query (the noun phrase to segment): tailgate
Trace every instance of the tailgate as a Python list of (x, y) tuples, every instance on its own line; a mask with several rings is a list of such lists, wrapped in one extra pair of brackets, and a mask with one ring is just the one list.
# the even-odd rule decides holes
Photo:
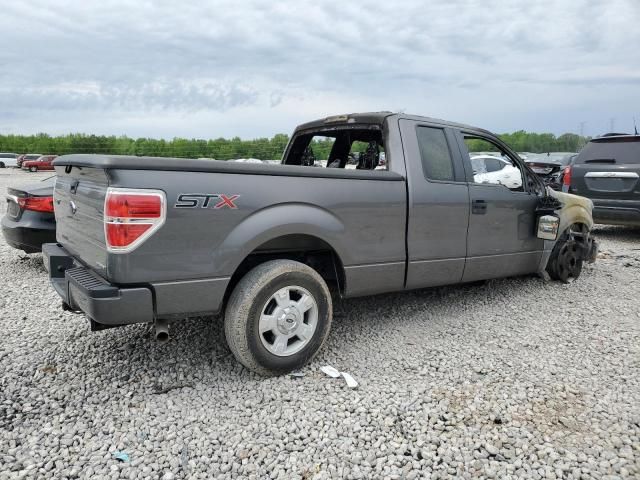
[(108, 179), (105, 170), (99, 168), (55, 166), (57, 177), (54, 193), (54, 203), (57, 226), (57, 242), (64, 246), (75, 257), (101, 275), (106, 277), (107, 254), (103, 220), (104, 202), (108, 185)]

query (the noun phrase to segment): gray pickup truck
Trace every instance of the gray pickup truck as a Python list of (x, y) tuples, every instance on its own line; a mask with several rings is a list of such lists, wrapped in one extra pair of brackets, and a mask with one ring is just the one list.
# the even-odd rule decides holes
[[(224, 313), (226, 341), (237, 359), (248, 368), (263, 374), (279, 374), (300, 367), (320, 349), (329, 332), (332, 316), (332, 294), (351, 297), (536, 273), (567, 282), (579, 275), (583, 261), (594, 261), (597, 246), (590, 235), (592, 202), (582, 197), (548, 190), (515, 152), (488, 131), (430, 118), (383, 112), (328, 117), (296, 128), (279, 165), (204, 160), (69, 154), (54, 161), (57, 177), (54, 198), (58, 242), (43, 246), (45, 267), (65, 309), (86, 313), (93, 330), (136, 323), (154, 323), (158, 341), (168, 339), (168, 323), (196, 315)], [(492, 150), (509, 164), (493, 176), (473, 171), (468, 146)], [(330, 145), (328, 159), (318, 160), (313, 152)]]

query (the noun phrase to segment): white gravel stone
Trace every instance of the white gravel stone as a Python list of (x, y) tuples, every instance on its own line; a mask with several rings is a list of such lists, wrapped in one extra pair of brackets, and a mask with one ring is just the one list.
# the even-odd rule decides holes
[[(582, 276), (574, 284), (545, 283), (536, 276), (335, 302), (333, 330), (324, 350), (303, 370), (304, 377), (261, 378), (243, 369), (227, 352), (219, 319), (201, 318), (175, 322), (171, 327), (172, 339), (166, 346), (153, 343), (148, 325), (140, 325), (91, 333), (83, 316), (61, 311), (59, 298), (49, 286), (40, 255), (26, 255), (0, 242), (0, 474), (0, 480), (19, 478), (145, 479), (220, 478), (326, 479), (331, 478), (558, 478), (569, 479), (640, 478), (640, 228), (598, 227), (602, 253), (595, 266), (585, 266)], [(0, 195), (7, 185), (25, 184), (48, 175), (0, 170)], [(327, 364), (351, 373), (360, 383), (356, 391), (318, 371)], [(119, 462), (112, 457), (115, 451), (127, 452), (130, 462)], [(160, 395), (157, 391), (180, 386)]]

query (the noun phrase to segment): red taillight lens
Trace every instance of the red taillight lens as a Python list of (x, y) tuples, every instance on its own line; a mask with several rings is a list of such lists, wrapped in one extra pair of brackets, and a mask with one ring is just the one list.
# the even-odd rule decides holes
[(109, 188), (106, 195), (104, 215), (105, 223), (105, 237), (108, 250), (114, 252), (130, 251), (140, 244), (164, 223), (165, 215), (165, 208), (164, 193), (159, 191), (122, 189)]
[(571, 166), (566, 166), (563, 171), (562, 183), (563, 185), (564, 186), (568, 188), (571, 184)]
[(25, 210), (29, 210), (39, 212), (52, 213), (54, 212), (53, 199), (52, 195), (45, 197), (18, 197), (18, 203), (21, 208)]
[(105, 215), (109, 217), (138, 218), (160, 218), (162, 211), (162, 201), (160, 197), (156, 195), (137, 194), (133, 195), (129, 194), (111, 193), (107, 196), (105, 210)]
[(106, 230), (107, 244), (112, 247), (122, 248), (130, 245), (153, 226), (150, 224), (144, 224), (108, 223), (106, 226)]

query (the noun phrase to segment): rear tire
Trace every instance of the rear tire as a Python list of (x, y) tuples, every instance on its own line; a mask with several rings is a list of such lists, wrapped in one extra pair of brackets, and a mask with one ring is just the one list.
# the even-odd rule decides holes
[(250, 370), (268, 376), (286, 373), (301, 367), (314, 357), (324, 343), (328, 335), (332, 319), (332, 299), (326, 283), (316, 271), (304, 264), (290, 260), (272, 260), (259, 265), (245, 275), (234, 288), (226, 307), (224, 324), (227, 343), (237, 360)]
[(0, 162), (0, 168), (5, 168), (5, 164), (4, 162)]
[(29, 171), (32, 172), (37, 172), (38, 169), (36, 168), (38, 167), (32, 166), (30, 168), (29, 166)]

